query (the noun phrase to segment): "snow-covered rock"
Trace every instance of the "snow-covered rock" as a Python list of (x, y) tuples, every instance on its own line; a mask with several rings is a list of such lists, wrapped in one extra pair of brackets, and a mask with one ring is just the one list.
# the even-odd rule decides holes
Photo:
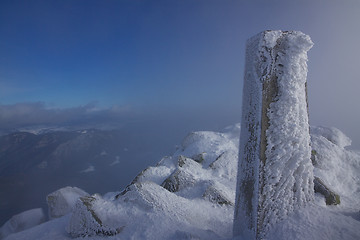
[(340, 196), (330, 189), (319, 177), (315, 177), (314, 180), (314, 187), (315, 193), (319, 193), (323, 195), (325, 197), (325, 201), (327, 205), (336, 205), (340, 204)]
[(2, 239), (9, 235), (13, 233), (19, 232), (33, 227), (38, 225), (44, 222), (45, 220), (45, 216), (43, 210), (40, 208), (35, 208), (37, 209), (32, 209), (13, 216), (0, 228), (0, 239)]
[(81, 197), (88, 196), (89, 194), (84, 191), (80, 188), (67, 186), (67, 187), (62, 188), (51, 193), (47, 195), (46, 199), (47, 201), (49, 218), (51, 219), (61, 217), (71, 212), (73, 209), (75, 205), (77, 200)]
[(327, 139), (327, 140), (341, 148), (343, 148), (351, 145), (351, 139), (348, 137), (338, 129), (334, 127), (328, 127), (315, 126), (311, 127), (311, 132), (322, 137)]
[[(68, 227), (69, 233), (73, 236), (80, 236), (109, 235), (118, 233), (118, 238), (131, 239), (172, 239), (181, 232), (186, 235), (190, 235), (197, 236), (201, 239), (219, 239), (225, 235), (230, 236), (231, 226), (225, 223), (232, 220), (232, 208), (227, 206), (223, 207), (214, 205), (213, 203), (202, 199), (189, 199), (181, 197), (152, 182), (142, 182), (131, 185), (129, 191), (114, 201), (98, 198), (93, 200), (91, 204), (91, 212), (88, 208), (83, 207), (76, 209), (70, 220)], [(218, 213), (222, 215), (222, 218), (217, 218)], [(199, 203), (202, 208), (195, 208)]]
[(214, 183), (214, 184), (208, 187), (205, 191), (203, 195), (204, 198), (211, 202), (216, 203), (221, 205), (225, 204), (230, 205), (234, 205), (234, 203), (233, 199), (235, 198), (231, 191), (226, 191), (223, 189), (227, 189), (226, 186), (223, 185), (219, 183)]
[(69, 224), (67, 230), (71, 235), (73, 237), (82, 237), (94, 235), (98, 235), (111, 236), (121, 232), (122, 227), (117, 229), (106, 226), (98, 215), (97, 210), (97, 206), (103, 203), (101, 196), (97, 195), (92, 196), (80, 197), (77, 202)]
[(200, 164), (194, 160), (190, 158), (187, 158), (183, 156), (179, 156), (178, 159), (178, 166), (176, 170), (160, 185), (171, 192), (177, 192), (183, 189), (190, 188), (194, 186), (196, 182), (197, 174), (201, 169), (202, 168)]
[[(238, 138), (231, 136), (229, 128), (225, 133), (203, 132), (194, 132), (187, 136), (183, 142), (182, 148), (175, 152), (173, 156), (164, 158), (154, 167), (147, 168), (135, 177), (131, 184), (120, 193), (108, 194), (102, 198), (100, 197), (80, 198), (68, 225), (67, 229), (71, 236), (117, 235), (121, 236), (137, 236), (142, 239), (173, 239), (173, 237), (209, 239), (219, 239), (223, 236), (231, 238), (231, 225), (224, 225), (225, 222), (232, 221), (234, 200)], [(232, 128), (232, 132), (239, 132), (239, 125)], [(149, 229), (158, 229), (156, 235)], [(220, 213), (224, 215), (220, 218), (215, 217)], [(197, 204), (201, 204), (202, 208), (195, 208)], [(162, 223), (162, 228), (158, 225)]]
[(360, 199), (360, 174), (359, 176), (360, 169), (359, 152), (348, 150), (346, 148), (352, 141), (339, 130), (335, 128), (319, 127), (311, 127), (311, 144), (315, 161), (314, 175), (322, 180), (326, 185), (326, 186), (339, 195), (341, 199), (341, 204), (339, 205), (352, 206), (360, 210), (357, 199)]

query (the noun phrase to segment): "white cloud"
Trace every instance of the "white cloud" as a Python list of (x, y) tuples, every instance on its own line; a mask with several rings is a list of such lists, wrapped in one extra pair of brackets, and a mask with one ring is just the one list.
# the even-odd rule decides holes
[(91, 165), (92, 166), (90, 166), (87, 168), (81, 171), (80, 173), (86, 173), (95, 171), (95, 167)]
[(87, 104), (87, 105), (70, 108), (47, 108), (46, 104), (42, 102), (31, 102), (29, 103), (19, 103), (7, 105), (0, 104), (0, 130), (4, 130), (21, 128), (33, 126), (62, 126), (75, 127), (73, 128), (94, 127), (99, 125), (108, 126), (121, 126), (122, 123), (127, 121), (134, 113), (129, 107), (113, 106), (109, 108), (99, 108), (94, 104)]

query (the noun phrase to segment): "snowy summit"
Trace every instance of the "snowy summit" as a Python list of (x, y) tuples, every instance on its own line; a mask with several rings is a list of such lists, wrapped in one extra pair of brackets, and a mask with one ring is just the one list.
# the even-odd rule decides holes
[[(122, 191), (109, 193), (102, 196), (97, 194), (79, 198), (71, 212), (25, 231), (9, 235), (6, 240), (69, 240), (75, 238), (81, 239), (86, 235), (90, 239), (102, 240), (123, 239), (232, 239), (232, 233), (238, 154), (238, 144), (240, 132), (240, 124), (225, 128), (223, 132), (193, 132), (186, 137), (177, 151), (171, 156), (165, 157), (155, 166), (150, 167), (141, 172), (127, 188)], [(266, 239), (355, 239), (360, 239), (360, 179), (358, 175), (360, 168), (360, 155), (345, 148), (350, 141), (342, 132), (335, 128), (311, 127), (312, 156), (315, 176), (320, 178), (330, 188), (340, 196), (341, 203), (335, 206), (326, 204), (326, 197), (319, 193), (315, 193), (315, 199), (308, 207), (299, 209), (274, 226), (268, 234)]]

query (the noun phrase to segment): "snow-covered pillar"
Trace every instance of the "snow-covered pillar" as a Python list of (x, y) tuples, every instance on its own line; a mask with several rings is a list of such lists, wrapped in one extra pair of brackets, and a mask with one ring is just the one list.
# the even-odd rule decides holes
[(243, 99), (240, 142), (236, 200), (234, 224), (234, 236), (243, 236), (239, 239), (262, 239), (270, 227), (280, 220), (285, 218), (287, 214), (311, 201), (314, 195), (313, 180), (313, 168), (310, 159), (311, 155), (307, 100), (306, 80), (307, 76), (307, 52), (313, 45), (309, 36), (297, 31), (264, 31), (248, 40), (247, 44), (243, 94)]

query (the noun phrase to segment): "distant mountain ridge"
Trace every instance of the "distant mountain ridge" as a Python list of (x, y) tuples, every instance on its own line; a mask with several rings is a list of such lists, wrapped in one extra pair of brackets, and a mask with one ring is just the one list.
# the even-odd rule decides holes
[[(60, 145), (74, 138), (77, 134), (73, 132), (56, 132), (37, 135), (29, 132), (16, 132), (0, 137), (0, 176), (20, 173), (36, 167), (43, 161), (51, 158), (51, 156), (56, 149)], [(32, 155), (33, 161), (23, 161), (24, 158), (27, 158)]]
[(131, 133), (125, 133), (120, 130), (107, 130), (91, 129), (59, 131), (59, 129), (45, 129), (36, 132), (30, 131), (14, 132), (0, 137), (0, 193), (2, 200), (0, 204), (0, 225), (13, 215), (26, 209), (37, 207), (46, 207), (45, 200), (46, 194), (66, 185), (76, 185), (91, 192), (108, 191), (121, 188), (128, 183), (133, 175), (137, 173), (135, 165), (143, 166), (139, 162), (152, 152), (149, 145), (142, 139)]

